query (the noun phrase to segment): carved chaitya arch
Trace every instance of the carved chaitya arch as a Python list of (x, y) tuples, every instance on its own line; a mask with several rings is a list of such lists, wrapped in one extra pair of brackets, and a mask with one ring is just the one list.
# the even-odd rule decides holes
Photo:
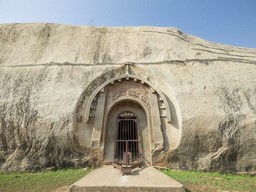
[[(177, 125), (177, 106), (174, 107), (170, 100), (172, 101), (173, 95), (167, 98), (165, 95), (154, 83), (158, 82), (145, 71), (135, 66), (124, 65), (124, 67), (109, 71), (108, 73), (103, 74), (93, 81), (91, 83), (85, 91), (81, 98), (78, 112), (76, 116), (76, 120), (75, 136), (78, 143), (78, 147), (85, 150), (90, 149), (90, 153), (89, 158), (98, 159), (97, 161), (111, 161), (114, 157), (114, 147), (111, 137), (107, 135), (109, 132), (115, 132), (117, 128), (113, 119), (116, 120), (116, 110), (121, 113), (127, 110), (139, 115), (138, 116), (138, 129), (141, 133), (142, 148), (147, 164), (153, 164), (161, 151), (176, 147), (179, 141), (181, 130)], [(149, 79), (154, 81), (149, 81)]]
[(124, 81), (122, 80), (127, 80), (131, 79), (135, 82), (140, 82), (141, 84), (145, 84), (144, 83), (151, 87), (153, 92), (155, 92), (160, 96), (159, 100), (163, 102), (163, 105), (161, 106), (162, 116), (167, 118), (167, 122), (170, 123), (171, 121), (171, 115), (170, 108), (166, 99), (163, 93), (151, 83), (147, 80), (140, 77), (136, 75), (128, 74), (123, 74), (123, 75), (116, 77), (110, 79), (105, 82), (96, 89), (92, 94), (88, 100), (86, 107), (85, 114), (85, 121), (88, 122), (91, 113), (90, 112), (94, 107), (92, 104), (99, 92), (104, 92), (104, 87), (105, 87), (110, 84), (114, 84), (116, 81), (119, 82)]

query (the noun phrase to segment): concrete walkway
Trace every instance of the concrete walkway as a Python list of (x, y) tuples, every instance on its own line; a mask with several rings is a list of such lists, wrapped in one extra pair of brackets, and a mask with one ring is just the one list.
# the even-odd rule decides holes
[(141, 170), (135, 170), (133, 175), (122, 175), (120, 170), (113, 168), (113, 166), (105, 166), (95, 170), (87, 175), (77, 182), (70, 186), (70, 192), (168, 192), (185, 192), (185, 189), (182, 184), (181, 184), (152, 167), (148, 167)]

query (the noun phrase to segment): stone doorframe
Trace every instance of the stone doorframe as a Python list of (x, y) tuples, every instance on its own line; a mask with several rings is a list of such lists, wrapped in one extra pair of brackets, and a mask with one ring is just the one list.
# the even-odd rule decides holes
[[(148, 127), (149, 137), (151, 141), (148, 149), (149, 151), (160, 150), (164, 149), (164, 139), (161, 126), (161, 118), (166, 118), (168, 123), (172, 122), (171, 121), (171, 115), (169, 106), (167, 101), (165, 97), (162, 92), (155, 87), (149, 81), (138, 76), (133, 74), (124, 74), (117, 77), (112, 78), (108, 80), (102, 84), (93, 92), (88, 100), (85, 111), (84, 120), (88, 123), (90, 118), (94, 118), (94, 122), (92, 134), (91, 139), (91, 148), (104, 148), (105, 133), (107, 128), (107, 119), (108, 115), (112, 109), (116, 104), (127, 100), (138, 103), (145, 111), (147, 115), (148, 123)], [(146, 160), (151, 163), (151, 160)]]
[[(180, 141), (181, 134), (180, 113), (176, 98), (170, 89), (168, 84), (163, 83), (157, 88), (154, 83), (158, 84), (159, 82), (156, 77), (151, 76), (148, 72), (136, 66), (125, 65), (121, 68), (115, 69), (101, 75), (97, 79), (93, 80), (81, 96), (78, 102), (75, 116), (74, 130), (76, 145), (78, 150), (84, 152), (88, 159), (90, 159), (94, 162), (101, 163), (104, 159), (104, 148), (106, 148), (106, 131), (108, 128), (108, 121), (109, 115), (116, 106), (122, 103), (135, 103), (144, 111), (145, 117), (143, 121), (147, 122), (146, 132), (142, 134), (142, 139), (145, 143), (143, 144), (148, 146), (144, 154), (150, 154), (150, 159), (146, 159), (150, 164), (154, 164), (160, 156), (159, 154), (163, 151), (172, 150), (176, 148)], [(161, 87), (166, 90), (167, 96), (158, 88)], [(147, 145), (146, 142), (150, 143)]]
[(127, 100), (123, 100), (125, 101), (121, 101), (111, 109), (107, 116), (106, 121), (104, 125), (105, 129), (103, 130), (103, 134), (102, 143), (104, 143), (104, 147), (103, 154), (104, 162), (112, 162), (115, 160), (116, 138), (118, 130), (118, 119), (119, 115), (125, 112), (133, 113), (136, 114), (136, 122), (138, 134), (138, 137), (140, 141), (139, 146), (141, 147), (140, 150), (140, 156), (145, 163), (149, 165), (152, 164), (152, 160), (150, 150), (151, 152), (150, 131), (148, 124), (150, 124), (149, 123), (147, 119), (147, 115), (144, 110), (139, 103), (137, 103), (133, 101)]

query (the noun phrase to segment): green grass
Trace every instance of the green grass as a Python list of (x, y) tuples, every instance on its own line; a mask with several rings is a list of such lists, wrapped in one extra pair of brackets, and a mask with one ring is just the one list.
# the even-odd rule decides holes
[(82, 169), (65, 169), (67, 170), (48, 171), (44, 172), (30, 173), (0, 173), (0, 192), (19, 192), (45, 192), (54, 191), (58, 188), (65, 186), (69, 186), (70, 185), (88, 173), (89, 171), (85, 171)]
[(187, 171), (167, 170), (163, 170), (164, 173), (169, 176), (183, 184), (189, 189), (192, 191), (196, 190), (197, 191), (201, 189), (203, 191), (207, 189), (207, 191), (232, 191), (251, 192), (255, 192), (256, 190), (256, 177), (249, 176), (245, 175), (244, 176), (240, 175), (228, 174), (213, 173), (205, 172)]
[[(0, 192), (52, 192), (59, 188), (65, 186), (69, 186), (73, 183), (81, 178), (85, 175), (91, 171), (89, 170), (85, 171), (82, 169), (65, 169), (67, 170), (49, 171), (33, 173), (0, 173)], [(183, 184), (188, 189), (191, 191), (204, 192), (204, 191), (211, 192), (218, 191), (255, 192), (256, 190), (256, 177), (227, 174), (213, 173), (190, 171), (163, 170), (164, 173)]]

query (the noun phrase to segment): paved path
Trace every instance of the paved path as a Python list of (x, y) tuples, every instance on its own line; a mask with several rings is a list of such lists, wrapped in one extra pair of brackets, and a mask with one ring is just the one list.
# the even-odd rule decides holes
[(148, 167), (141, 170), (135, 170), (133, 175), (122, 175), (120, 170), (113, 168), (113, 166), (105, 166), (95, 170), (87, 175), (77, 182), (70, 186), (70, 192), (157, 192), (185, 192), (185, 189), (182, 184), (181, 184), (152, 167)]

